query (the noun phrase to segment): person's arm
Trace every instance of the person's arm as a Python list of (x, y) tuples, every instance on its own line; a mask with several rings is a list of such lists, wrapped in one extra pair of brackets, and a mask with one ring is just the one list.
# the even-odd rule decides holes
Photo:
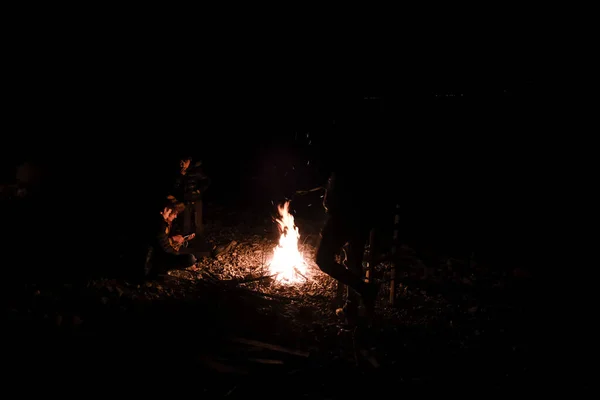
[(163, 251), (167, 253), (174, 254), (176, 253), (175, 249), (171, 246), (168, 233), (167, 230), (167, 226), (165, 225), (161, 225), (161, 227), (159, 231), (157, 236), (157, 240), (158, 244)]
[(335, 199), (335, 175), (336, 174), (332, 173), (329, 178), (327, 183), (325, 192), (323, 198), (323, 207), (327, 213), (331, 213), (331, 210), (336, 208)]
[(211, 179), (208, 177), (204, 175), (202, 179), (199, 180), (198, 185), (200, 192), (204, 192), (207, 190), (211, 183)]
[(203, 192), (210, 186), (211, 180), (204, 172), (201, 168), (196, 168), (188, 172), (188, 176), (196, 181), (196, 185), (197, 189), (201, 192)]
[(186, 176), (179, 173), (174, 177), (174, 180), (170, 191), (170, 195), (174, 197), (177, 201), (183, 201), (184, 199), (185, 180), (184, 177)]

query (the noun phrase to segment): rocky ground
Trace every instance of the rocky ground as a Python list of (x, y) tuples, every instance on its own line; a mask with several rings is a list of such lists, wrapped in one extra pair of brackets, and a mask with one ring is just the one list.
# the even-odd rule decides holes
[(344, 329), (334, 311), (339, 302), (336, 283), (320, 272), (312, 262), (320, 221), (297, 220), (301, 236), (301, 247), (309, 268), (302, 281), (292, 285), (278, 282), (269, 273), (268, 262), (279, 234), (269, 216), (214, 210), (207, 234), (208, 241), (220, 252), (217, 256), (203, 260), (201, 270), (171, 273), (156, 281), (134, 282), (110, 277), (59, 283), (32, 282), (13, 286), (3, 294), (7, 337), (4, 360), (13, 384), (31, 381), (32, 372), (39, 381), (37, 387), (77, 396), (83, 390), (116, 392), (131, 387), (137, 392), (192, 393), (211, 397), (260, 395), (264, 397), (334, 398), (360, 393), (400, 393), (406, 388), (449, 393), (458, 390), (502, 389), (527, 384), (532, 370), (530, 319), (528, 315), (529, 278), (517, 272), (498, 272), (473, 260), (440, 260), (439, 268), (425, 268), (407, 247), (402, 249), (395, 306), (389, 304), (389, 265), (382, 263), (376, 267), (376, 277), (382, 284), (376, 317), (370, 329)]

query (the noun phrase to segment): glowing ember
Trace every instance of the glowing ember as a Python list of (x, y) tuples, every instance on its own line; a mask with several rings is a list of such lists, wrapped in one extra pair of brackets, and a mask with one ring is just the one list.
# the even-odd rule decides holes
[(277, 281), (285, 283), (295, 283), (305, 280), (307, 265), (303, 257), (298, 248), (299, 237), (300, 237), (298, 229), (295, 225), (293, 216), (289, 212), (289, 200), (282, 205), (278, 206), (279, 218), (275, 220), (278, 224), (281, 235), (279, 239), (279, 244), (275, 247), (272, 259), (269, 264), (270, 274), (278, 274), (275, 278)]

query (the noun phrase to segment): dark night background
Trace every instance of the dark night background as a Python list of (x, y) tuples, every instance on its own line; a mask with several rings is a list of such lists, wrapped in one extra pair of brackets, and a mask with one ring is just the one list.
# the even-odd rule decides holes
[[(46, 209), (39, 218), (52, 220), (41, 227), (44, 232), (49, 226), (69, 232), (86, 232), (86, 242), (116, 225), (135, 231), (156, 209), (156, 202), (165, 174), (184, 153), (201, 160), (213, 183), (205, 200), (231, 207), (254, 207), (261, 212), (271, 213), (271, 201), (279, 202), (296, 192), (325, 184), (331, 165), (330, 154), (366, 146), (393, 160), (387, 173), (407, 216), (419, 215), (419, 226), (442, 241), (451, 236), (463, 250), (472, 247), (506, 257), (525, 256), (524, 242), (534, 222), (534, 202), (541, 168), (534, 131), (539, 118), (541, 94), (528, 69), (505, 63), (479, 69), (450, 61), (414, 66), (396, 75), (381, 59), (374, 59), (357, 79), (347, 79), (360, 70), (353, 65), (336, 75), (332, 66), (321, 68), (309, 62), (292, 67), (266, 62), (246, 62), (246, 67), (236, 67), (235, 58), (200, 69), (179, 56), (169, 62), (139, 55), (124, 48), (109, 58), (85, 53), (71, 63), (61, 64), (60, 53), (40, 53), (47, 68), (31, 62), (22, 66), (10, 110), (14, 123), (3, 148), (4, 179), (11, 177), (18, 162), (29, 160), (42, 166), (46, 185), (44, 206), (61, 213), (59, 225)], [(369, 123), (358, 125), (358, 119), (382, 120), (384, 134), (373, 136)]]

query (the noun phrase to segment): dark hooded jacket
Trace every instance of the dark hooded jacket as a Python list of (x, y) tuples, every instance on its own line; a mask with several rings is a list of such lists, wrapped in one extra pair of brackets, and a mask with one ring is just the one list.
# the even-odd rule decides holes
[(368, 219), (377, 218), (382, 211), (388, 208), (393, 201), (396, 180), (393, 158), (393, 154), (389, 150), (393, 146), (379, 126), (372, 124), (366, 126), (358, 125), (345, 127), (344, 131), (338, 133), (338, 137), (335, 141), (337, 149), (330, 152), (330, 175), (327, 191), (324, 197), (324, 205), (330, 215)]
[(204, 193), (210, 185), (210, 179), (200, 168), (198, 164), (189, 168), (185, 175), (180, 174), (178, 170), (175, 180), (172, 192), (172, 195), (178, 200), (188, 204), (201, 199)]

